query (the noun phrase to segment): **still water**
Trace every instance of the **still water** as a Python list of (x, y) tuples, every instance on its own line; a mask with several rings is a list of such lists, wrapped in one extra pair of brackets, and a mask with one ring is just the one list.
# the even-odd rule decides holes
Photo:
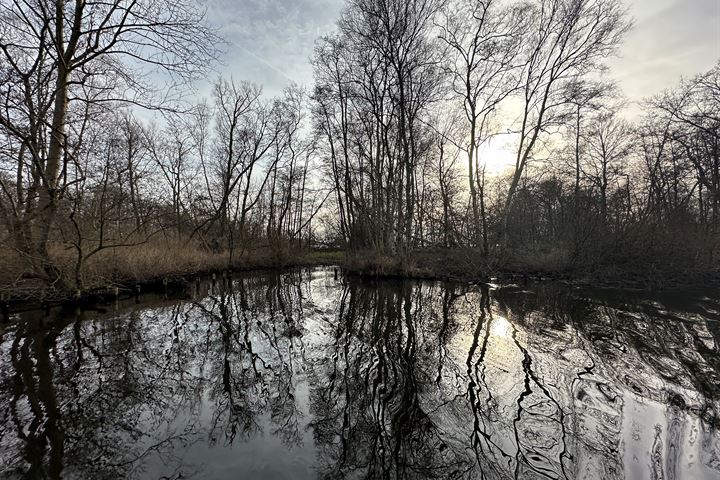
[(553, 284), (495, 286), (409, 281), (371, 281), (335, 276), (332, 268), (284, 272), (247, 274), (226, 283), (194, 285), (184, 299), (147, 297), (107, 307), (105, 311), (33, 313), (16, 316), (0, 335), (0, 478), (137, 479), (375, 479), (720, 479), (719, 392), (720, 289), (652, 295), (613, 291), (589, 291)]

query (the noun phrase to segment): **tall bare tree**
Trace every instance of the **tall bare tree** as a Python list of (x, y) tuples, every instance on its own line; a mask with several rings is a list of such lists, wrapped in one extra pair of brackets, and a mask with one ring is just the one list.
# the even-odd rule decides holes
[(521, 91), (522, 110), (518, 132), (519, 136), (514, 171), (506, 198), (503, 217), (505, 231), (516, 191), (528, 163), (532, 159), (542, 135), (560, 126), (567, 118), (573, 100), (572, 87), (588, 75), (604, 68), (604, 60), (616, 52), (624, 35), (630, 27), (626, 10), (620, 0), (541, 0), (532, 6), (532, 18), (526, 42), (527, 54), (523, 84)]
[(461, 100), (467, 126), (462, 132), (461, 144), (467, 155), (468, 179), (472, 211), (474, 246), (482, 246), (484, 255), (488, 255), (487, 224), (482, 219), (481, 209), (483, 182), (478, 149), (492, 133), (491, 121), (501, 104), (520, 87), (521, 50), (529, 9), (528, 4), (516, 4), (506, 6), (495, 0), (482, 1), (460, 0), (446, 6), (445, 21), (441, 37), (450, 49), (451, 54), (447, 69), (454, 94)]
[(106, 101), (122, 101), (157, 106), (148, 96), (152, 89), (142, 82), (142, 72), (157, 70), (169, 73), (170, 77), (184, 82), (204, 72), (215, 57), (218, 38), (204, 23), (203, 13), (194, 2), (161, 0), (114, 0), (107, 2), (89, 0), (31, 0), (26, 2), (4, 1), (0, 22), (0, 49), (2, 61), (0, 95), (4, 102), (0, 119), (0, 127), (13, 145), (16, 170), (15, 191), (7, 183), (2, 191), (16, 207), (5, 215), (17, 237), (16, 246), (30, 262), (35, 274), (58, 280), (48, 255), (47, 244), (65, 186), (65, 173), (72, 154), (71, 144), (81, 141), (81, 137), (71, 138), (68, 133), (75, 108), (82, 112), (82, 104)]

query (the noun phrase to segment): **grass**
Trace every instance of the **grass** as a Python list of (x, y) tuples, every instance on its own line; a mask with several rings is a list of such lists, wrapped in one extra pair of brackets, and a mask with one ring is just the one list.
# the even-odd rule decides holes
[[(246, 270), (266, 268), (279, 268), (291, 266), (340, 264), (343, 256), (342, 252), (314, 251), (287, 244), (275, 245), (253, 245), (243, 250), (236, 250), (230, 263), (228, 252), (214, 253), (196, 243), (169, 238), (162, 240), (158, 239), (141, 245), (103, 250), (85, 261), (81, 269), (80, 280), (83, 294), (114, 288), (131, 288), (138, 284), (146, 284), (158, 282), (182, 282), (189, 276), (232, 270)], [(65, 287), (50, 288), (41, 279), (27, 278), (23, 275), (28, 269), (28, 264), (11, 249), (0, 248), (0, 286), (0, 292), (5, 298), (34, 300), (67, 298), (75, 294), (75, 250), (63, 244), (53, 244), (49, 251), (52, 263), (60, 272), (65, 281)]]
[(394, 256), (372, 251), (360, 251), (349, 254), (338, 264), (350, 272), (374, 277), (396, 277), (467, 281), (487, 281), (495, 277), (502, 282), (530, 279), (545, 279), (566, 281), (574, 284), (595, 285), (640, 289), (658, 289), (715, 284), (720, 284), (720, 272), (709, 264), (676, 261), (666, 262), (640, 257), (614, 262), (597, 258), (573, 262), (568, 252), (556, 247), (549, 247), (507, 252), (501, 256), (497, 254), (484, 258), (480, 251), (472, 249), (429, 249), (413, 251), (404, 256)]
[[(557, 249), (527, 250), (486, 258), (477, 249), (420, 249), (400, 256), (372, 250), (348, 251), (313, 250), (289, 244), (254, 244), (234, 253), (233, 261), (228, 263), (228, 252), (214, 253), (196, 243), (174, 238), (166, 238), (131, 247), (103, 250), (85, 262), (81, 271), (82, 293), (105, 291), (112, 287), (131, 288), (137, 285), (165, 282), (182, 283), (190, 276), (220, 272), (227, 269), (242, 270), (324, 265), (337, 265), (352, 273), (376, 277), (395, 277), (471, 281), (486, 281), (493, 277), (505, 279), (545, 277), (584, 283), (651, 288), (717, 282), (719, 278), (716, 271), (687, 268), (674, 272), (655, 265), (621, 263), (604, 265), (573, 265), (566, 253)], [(74, 295), (74, 249), (56, 243), (50, 250), (52, 260), (67, 281), (65, 288), (50, 288), (39, 279), (22, 278), (27, 265), (10, 249), (0, 249), (0, 293), (7, 299), (63, 299)]]
[(345, 256), (344, 260), (341, 264), (346, 270), (366, 275), (384, 277), (399, 277), (460, 280), (481, 280), (488, 279), (497, 269), (497, 261), (493, 259), (485, 259), (479, 251), (474, 249), (423, 249), (412, 251), (405, 255), (392, 255), (375, 251), (357, 251)]

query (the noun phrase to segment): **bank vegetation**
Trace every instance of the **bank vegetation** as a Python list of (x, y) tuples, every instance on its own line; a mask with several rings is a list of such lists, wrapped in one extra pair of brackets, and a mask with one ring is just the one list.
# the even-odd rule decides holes
[[(348, 0), (334, 33), (318, 39), (312, 61), (315, 79), (312, 86), (291, 85), (272, 99), (257, 84), (214, 74), (225, 45), (193, 0), (114, 0), (110, 2), (52, 0), (4, 1), (0, 21), (0, 289), (7, 295), (60, 296), (98, 288), (221, 270), (327, 262), (371, 274), (485, 279), (498, 274), (628, 282), (644, 286), (711, 280), (717, 274), (720, 218), (720, 66), (690, 76), (630, 108), (606, 65), (619, 52), (632, 22), (621, 0)], [(191, 90), (206, 78), (214, 78), (209, 98), (200, 98)], [(507, 150), (512, 153), (507, 168), (494, 168)]]

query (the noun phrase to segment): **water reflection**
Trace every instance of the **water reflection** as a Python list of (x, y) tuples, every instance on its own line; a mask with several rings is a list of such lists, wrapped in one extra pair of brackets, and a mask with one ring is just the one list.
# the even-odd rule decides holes
[(61, 312), (48, 317), (26, 315), (12, 323), (0, 337), (0, 478), (227, 478), (245, 474), (248, 478), (567, 479), (720, 479), (720, 440), (718, 419), (720, 291), (685, 293), (657, 298), (620, 292), (584, 291), (543, 283), (528, 289), (402, 281), (371, 282), (348, 278), (336, 280), (331, 270), (316, 269), (281, 274), (251, 274), (222, 283), (195, 286), (191, 300), (145, 299), (141, 305), (121, 306), (106, 312)]

